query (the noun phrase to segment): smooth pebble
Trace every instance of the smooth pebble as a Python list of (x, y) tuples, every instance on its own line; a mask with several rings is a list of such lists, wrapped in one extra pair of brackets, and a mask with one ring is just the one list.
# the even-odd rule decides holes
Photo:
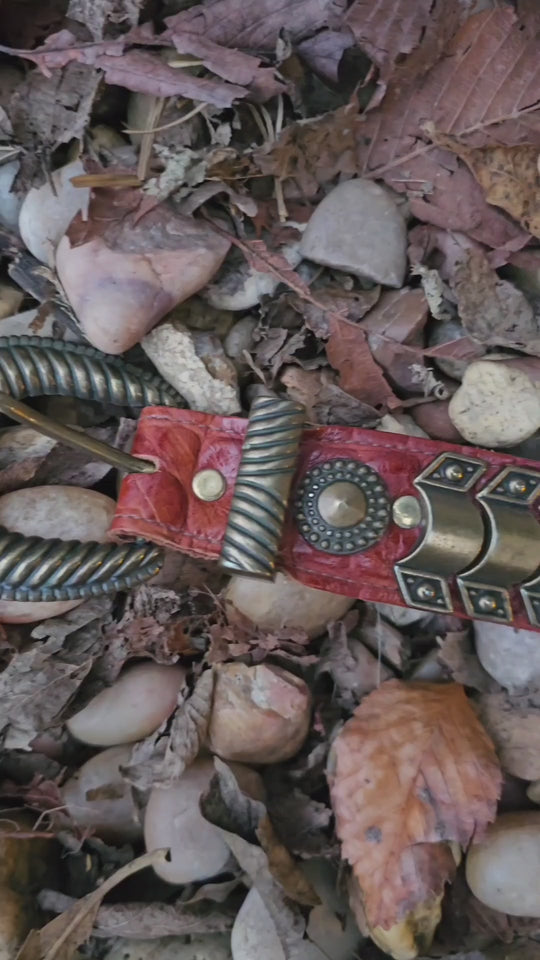
[(179, 693), (185, 681), (185, 671), (181, 667), (158, 664), (149, 661), (128, 667), (112, 685), (102, 690), (85, 707), (70, 718), (66, 725), (72, 736), (81, 741), (96, 746), (110, 746), (134, 742), (151, 734), (169, 717), (176, 707)]
[(305, 586), (279, 572), (273, 581), (263, 581), (241, 576), (232, 577), (224, 592), (224, 596), (227, 606), (236, 610), (264, 630), (276, 630), (287, 628), (305, 630), (310, 637), (315, 637), (323, 633), (329, 620), (339, 620), (356, 601), (352, 598)]
[(62, 788), (62, 795), (69, 815), (79, 826), (92, 828), (96, 835), (106, 841), (114, 843), (134, 842), (142, 836), (142, 825), (139, 821), (130, 786), (122, 776), (119, 767), (129, 765), (131, 746), (122, 745), (109, 748), (100, 752), (85, 762), (75, 774), (66, 781)]
[(540, 427), (540, 388), (522, 371), (499, 362), (484, 360), (471, 363), (465, 372), (461, 385), (451, 399), (448, 408), (450, 419), (461, 435), (471, 443), (486, 447), (502, 447), (511, 446), (532, 436)]
[(316, 263), (344, 271), (360, 278), (399, 289), (403, 285), (407, 264), (406, 252), (407, 236), (405, 219), (388, 191), (371, 180), (353, 179), (335, 186), (319, 205), (310, 219), (300, 243), (300, 252), (302, 256)]
[(540, 918), (540, 885), (538, 881), (540, 874), (540, 812), (532, 811), (503, 814), (489, 827), (483, 841), (470, 847), (466, 861), (466, 878), (471, 891), (481, 902), (492, 909), (511, 916)]
[(134, 939), (118, 938), (116, 942), (104, 956), (104, 960), (231, 960), (231, 953), (229, 947), (229, 936), (217, 933), (190, 937), (190, 943), (186, 943), (184, 937), (175, 936), (147, 939)]
[(50, 179), (37, 188), (33, 187), (26, 194), (19, 213), (19, 230), (24, 243), (32, 255), (49, 267), (54, 268), (56, 248), (74, 216), (80, 211), (86, 212), (90, 195), (89, 187), (77, 188), (72, 185), (71, 178), (85, 174), (84, 165), (80, 160), (76, 160), (52, 172)]
[(511, 626), (474, 621), (474, 633), (476, 653), (484, 669), (502, 686), (511, 691), (531, 687), (538, 687), (540, 679), (540, 632), (516, 629)]
[[(201, 297), (216, 308), (234, 311), (250, 309), (260, 303), (263, 297), (273, 295), (280, 283), (280, 279), (269, 272), (258, 271), (249, 265), (243, 257), (240, 262), (233, 256), (230, 260), (226, 260), (215, 280), (201, 291)], [(292, 243), (283, 247), (278, 253), (285, 258), (291, 269), (297, 267), (302, 258), (299, 243)]]
[(208, 734), (210, 749), (224, 759), (247, 763), (264, 764), (282, 762), (289, 759), (297, 753), (306, 738), (311, 718), (311, 697), (306, 682), (278, 666), (263, 664), (251, 666), (240, 663), (229, 663), (217, 666), (213, 702)]

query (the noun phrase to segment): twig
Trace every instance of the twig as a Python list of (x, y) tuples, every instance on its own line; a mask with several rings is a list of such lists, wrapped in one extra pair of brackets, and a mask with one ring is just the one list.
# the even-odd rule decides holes
[[(153, 131), (144, 131), (140, 146), (139, 156), (137, 170), (137, 175), (140, 180), (145, 180), (148, 174), (151, 156), (153, 141)], [(151, 126), (159, 120), (165, 104), (165, 98), (154, 97), (151, 108), (149, 112), (149, 121)]]
[(123, 131), (128, 134), (150, 134), (154, 135), (155, 133), (170, 129), (187, 121), (200, 112), (208, 105), (207, 102), (200, 102), (199, 104), (186, 114), (168, 123), (151, 129), (143, 130), (130, 129)]

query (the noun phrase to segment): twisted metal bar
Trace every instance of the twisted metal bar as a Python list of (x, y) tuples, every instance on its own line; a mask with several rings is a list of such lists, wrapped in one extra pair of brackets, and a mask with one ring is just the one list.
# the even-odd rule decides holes
[(10, 336), (0, 338), (0, 391), (19, 399), (38, 396), (71, 396), (78, 399), (90, 400), (138, 409), (147, 406), (161, 406), (184, 407), (185, 403), (182, 397), (163, 379), (124, 362), (121, 358), (107, 354), (85, 345), (36, 336)]
[[(163, 564), (163, 551), (153, 544), (140, 540), (126, 544), (68, 541), (23, 536), (0, 527), (0, 600), (47, 601), (83, 599), (130, 588), (156, 574)], [(139, 409), (146, 406), (185, 406), (182, 397), (161, 377), (147, 373), (117, 357), (105, 354), (89, 346), (36, 336), (0, 337), (0, 393), (9, 394), (16, 399), (46, 395), (65, 396)], [(35, 424), (40, 430), (40, 416), (35, 414)], [(66, 428), (65, 442), (70, 442), (69, 434), (73, 432)], [(82, 433), (77, 446), (85, 446)], [(18, 414), (15, 406), (9, 415)], [(23, 415), (19, 419), (29, 419)]]
[(275, 561), (283, 529), (283, 523), (293, 477), (297, 463), (297, 455), (305, 414), (302, 407), (292, 402), (264, 396), (254, 400), (251, 410), (220, 560), (220, 566), (228, 572), (270, 578), (274, 575)]
[(83, 599), (130, 588), (156, 574), (162, 566), (163, 558), (161, 549), (150, 543), (139, 541), (119, 545), (107, 543), (68, 541), (23, 536), (0, 527), (0, 599), (22, 601), (50, 601)]

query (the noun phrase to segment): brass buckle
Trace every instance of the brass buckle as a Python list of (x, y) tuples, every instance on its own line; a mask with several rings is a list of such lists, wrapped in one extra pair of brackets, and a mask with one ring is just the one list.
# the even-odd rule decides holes
[[(21, 401), (19, 397), (49, 395), (66, 396), (137, 408), (148, 406), (184, 406), (182, 398), (163, 379), (85, 345), (37, 337), (0, 337), (0, 412), (70, 446), (87, 451), (115, 467), (128, 472), (151, 473), (157, 469), (154, 463), (125, 453), (38, 413)], [(82, 599), (129, 588), (155, 575), (163, 564), (163, 551), (152, 543), (140, 540), (122, 544), (69, 541), (23, 536), (0, 527), (0, 599), (26, 602)]]

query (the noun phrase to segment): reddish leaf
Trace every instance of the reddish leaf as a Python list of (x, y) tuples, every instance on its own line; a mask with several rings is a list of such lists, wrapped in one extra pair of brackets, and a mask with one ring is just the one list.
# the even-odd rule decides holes
[(386, 88), (386, 83), (396, 64), (415, 50), (416, 54), (407, 58), (402, 66), (408, 78), (425, 73), (436, 61), (473, 4), (470, 0), (456, 4), (448, 3), (443, 0), (418, 0), (413, 3), (408, 0), (379, 0), (375, 3), (371, 0), (354, 0), (345, 19), (359, 45), (379, 68), (379, 88), (375, 96), (375, 103), (380, 102)]
[[(351, 864), (360, 885), (370, 926), (388, 929), (414, 907), (441, 893), (452, 871), (451, 858), (441, 858), (441, 841), (457, 842), (464, 847), (494, 819), (501, 786), (501, 775), (492, 743), (476, 717), (461, 686), (454, 684), (405, 683), (392, 679), (370, 694), (359, 706), (334, 743), (334, 769), (330, 779), (331, 795), (343, 854)], [(437, 847), (430, 856), (428, 845)]]
[(411, 212), (423, 220), (452, 229), (459, 229), (493, 247), (525, 242), (525, 234), (486, 204), (478, 186), (467, 169), (458, 166), (450, 153), (434, 151), (427, 141), (423, 126), (428, 120), (439, 131), (465, 138), (468, 146), (484, 146), (491, 142), (511, 145), (533, 137), (540, 124), (538, 88), (540, 68), (537, 41), (531, 37), (509, 5), (501, 5), (470, 17), (447, 46), (445, 54), (420, 82), (413, 78), (390, 83), (382, 105), (367, 115), (361, 132), (360, 169), (364, 175), (381, 176), (396, 190), (411, 192)]
[(333, 315), (329, 318), (330, 332), (326, 347), (328, 359), (331, 365), (340, 375), (339, 384), (344, 391), (373, 407), (385, 407), (392, 409), (401, 405), (385, 378), (381, 369), (373, 358), (365, 331), (357, 325)]

